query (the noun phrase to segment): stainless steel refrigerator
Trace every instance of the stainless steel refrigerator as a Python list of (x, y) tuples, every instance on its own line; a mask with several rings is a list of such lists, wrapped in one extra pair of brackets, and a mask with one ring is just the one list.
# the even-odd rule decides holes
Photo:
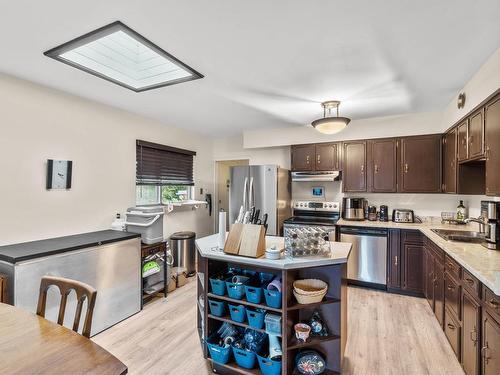
[(267, 213), (268, 217), (268, 229), (267, 234), (272, 235), (282, 235), (283, 231), (283, 221), (291, 216), (291, 192), (290, 171), (279, 167), (275, 165), (252, 165), (248, 166), (238, 166), (230, 168), (229, 212), (229, 223), (232, 224), (237, 220), (241, 205), (245, 210), (249, 210), (253, 206), (260, 211), (260, 217)]

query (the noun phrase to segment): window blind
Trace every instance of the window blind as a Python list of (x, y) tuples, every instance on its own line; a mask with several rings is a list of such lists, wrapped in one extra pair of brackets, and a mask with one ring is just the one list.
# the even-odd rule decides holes
[(136, 184), (157, 185), (194, 185), (193, 170), (193, 158), (196, 154), (196, 152), (191, 151), (140, 140), (136, 140)]

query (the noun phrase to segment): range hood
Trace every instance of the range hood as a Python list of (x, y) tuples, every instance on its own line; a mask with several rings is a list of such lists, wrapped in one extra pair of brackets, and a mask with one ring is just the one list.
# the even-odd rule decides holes
[(336, 181), (340, 180), (341, 175), (339, 171), (324, 171), (322, 172), (292, 172), (292, 181), (310, 181), (321, 182)]

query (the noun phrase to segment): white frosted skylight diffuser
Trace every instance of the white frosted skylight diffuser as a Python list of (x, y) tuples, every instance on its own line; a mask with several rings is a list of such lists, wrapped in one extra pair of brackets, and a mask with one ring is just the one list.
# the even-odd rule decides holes
[(45, 52), (45, 55), (137, 92), (148, 90), (204, 77), (203, 76), (125, 25), (118, 21)]

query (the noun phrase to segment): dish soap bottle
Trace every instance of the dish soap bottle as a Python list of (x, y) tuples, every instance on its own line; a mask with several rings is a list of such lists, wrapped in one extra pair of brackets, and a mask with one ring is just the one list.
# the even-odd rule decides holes
[(458, 207), (457, 205), (456, 219), (457, 221), (462, 222), (466, 219), (466, 209), (463, 203), (463, 200), (460, 200), (459, 203)]

